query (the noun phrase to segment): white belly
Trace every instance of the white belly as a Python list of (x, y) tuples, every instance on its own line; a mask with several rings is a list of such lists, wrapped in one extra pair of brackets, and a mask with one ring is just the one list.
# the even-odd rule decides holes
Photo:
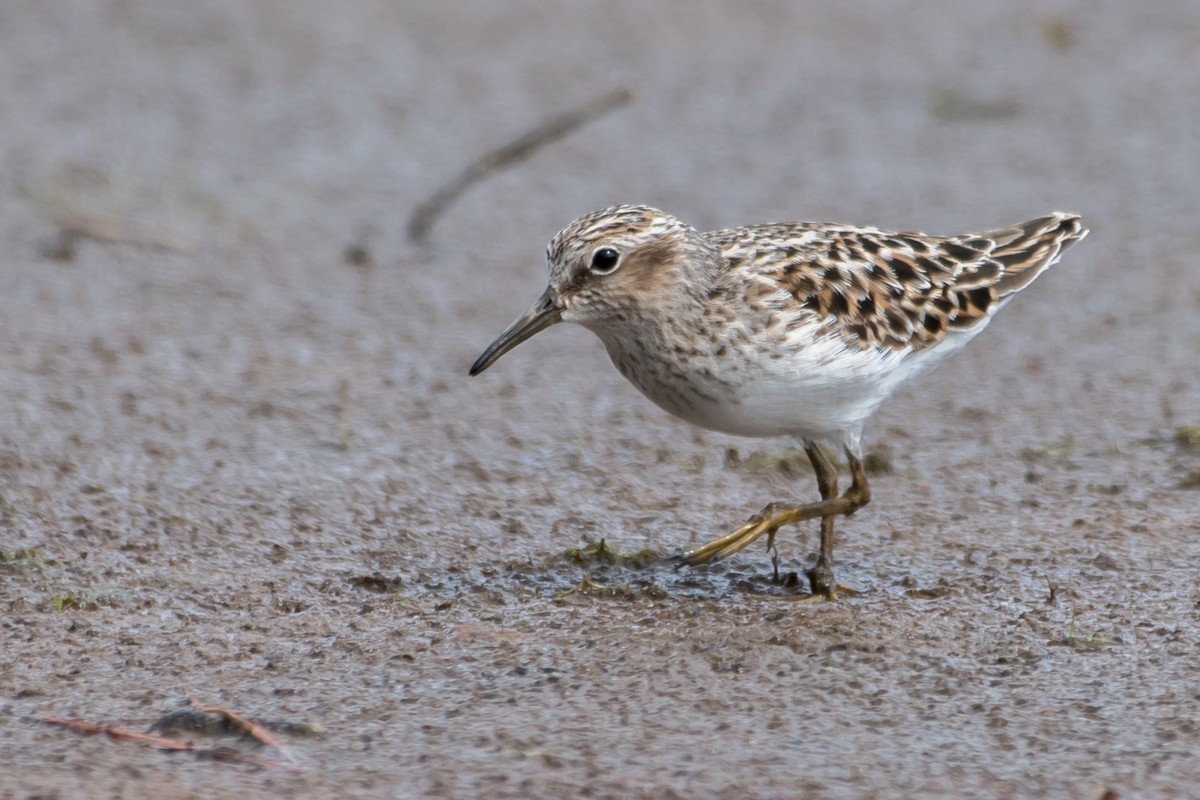
[(653, 402), (671, 414), (705, 428), (731, 434), (754, 437), (789, 436), (856, 445), (863, 423), (898, 386), (958, 349), (984, 326), (980, 325), (968, 331), (955, 332), (934, 347), (922, 351), (850, 348), (839, 338), (811, 339), (799, 347), (784, 342), (774, 351), (691, 353), (682, 358), (666, 358), (661, 348), (648, 352), (637, 342), (604, 340), (610, 356), (620, 372)]

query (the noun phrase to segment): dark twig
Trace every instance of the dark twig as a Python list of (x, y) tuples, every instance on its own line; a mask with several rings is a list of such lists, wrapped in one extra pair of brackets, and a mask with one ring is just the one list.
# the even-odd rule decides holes
[(409, 218), (407, 232), (410, 241), (418, 243), (424, 242), (434, 222), (465, 190), (491, 173), (524, 160), (540, 148), (562, 137), (595, 118), (630, 102), (632, 95), (627, 89), (620, 89), (605, 95), (581, 107), (562, 114), (549, 120), (519, 137), (515, 140), (488, 153), (470, 164), (458, 175), (417, 207)]

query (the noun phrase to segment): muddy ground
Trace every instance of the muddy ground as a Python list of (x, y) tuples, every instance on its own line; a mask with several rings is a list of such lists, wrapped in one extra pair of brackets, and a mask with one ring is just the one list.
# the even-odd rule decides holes
[[(1002, 797), (1179, 797), (1200, 787), (1200, 277), (1197, 193), (1200, 186), (1200, 16), (1192, 3), (792, 4), (607, 3), (564, 13), (530, 3), (108, 2), (5, 3), (0, 26), (0, 797)], [(879, 462), (872, 504), (841, 527), (840, 578), (863, 594), (836, 604), (799, 605), (796, 590), (771, 583), (769, 555), (758, 548), (718, 567), (676, 572), (652, 559), (722, 532), (770, 500), (814, 497), (814, 482), (785, 442), (728, 439), (668, 418), (621, 380), (590, 333), (565, 327), (540, 335), (476, 380), (464, 373), (481, 348), (542, 291), (544, 242), (575, 215), (616, 202), (651, 202), (703, 228), (784, 219), (834, 219), (945, 233), (993, 227), (1059, 208), (1083, 213), (1094, 234), (1018, 299), (968, 349), (883, 409), (866, 433)], [(242, 741), (187, 734), (200, 747), (227, 746), (265, 763), (221, 762), (63, 730), (36, 721), (52, 715), (143, 729), (190, 695), (258, 717), (324, 726), (323, 735), (283, 734), (299, 768)], [(476, 184), (434, 221), (423, 246), (406, 238), (408, 215), (470, 161), (552, 117), (624, 87), (634, 100)], [(802, 571), (813, 556), (815, 529), (781, 533), (782, 572)]]

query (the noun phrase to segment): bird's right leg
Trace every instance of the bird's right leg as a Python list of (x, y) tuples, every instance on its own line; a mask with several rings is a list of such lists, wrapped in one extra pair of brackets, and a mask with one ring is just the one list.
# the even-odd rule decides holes
[[(816, 597), (823, 597), (831, 600), (836, 599), (838, 590), (855, 595), (855, 590), (836, 584), (833, 567), (833, 549), (836, 513), (822, 516), (821, 521), (820, 548), (816, 562), (807, 572), (812, 593)], [(869, 502), (870, 494), (864, 463), (847, 448), (846, 454), (851, 471), (852, 483), (845, 495), (840, 498), (849, 502), (847, 510), (840, 512), (848, 516)], [(817, 445), (806, 441), (806, 450), (817, 474), (818, 484), (823, 500), (829, 500), (837, 494), (837, 472)]]
[(837, 479), (836, 470), (821, 450), (812, 442), (805, 442), (805, 447), (814, 468), (822, 498), (819, 502), (800, 505), (770, 504), (732, 532), (678, 555), (675, 559), (690, 565), (710, 563), (724, 559), (742, 550), (766, 534), (771, 537), (783, 525), (808, 519), (822, 518), (821, 547), (816, 564), (808, 573), (814, 596), (836, 600), (838, 587), (833, 577), (832, 556), (835, 516), (853, 514), (870, 500), (870, 492), (864, 465), (859, 457), (847, 451), (852, 475), (852, 485), (843, 495), (837, 496)]

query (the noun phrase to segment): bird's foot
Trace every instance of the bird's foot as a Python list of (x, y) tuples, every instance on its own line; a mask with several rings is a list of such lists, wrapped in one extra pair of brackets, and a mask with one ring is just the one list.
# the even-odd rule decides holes
[(858, 595), (858, 591), (836, 582), (831, 562), (821, 555), (813, 566), (805, 571), (809, 580), (811, 595), (804, 601), (811, 602), (836, 601), (840, 596), (851, 597)]
[(696, 566), (722, 560), (744, 549), (763, 536), (768, 535), (768, 547), (773, 546), (774, 534), (782, 522), (778, 522), (774, 504), (768, 506), (730, 533), (674, 556), (672, 560), (691, 566)]

